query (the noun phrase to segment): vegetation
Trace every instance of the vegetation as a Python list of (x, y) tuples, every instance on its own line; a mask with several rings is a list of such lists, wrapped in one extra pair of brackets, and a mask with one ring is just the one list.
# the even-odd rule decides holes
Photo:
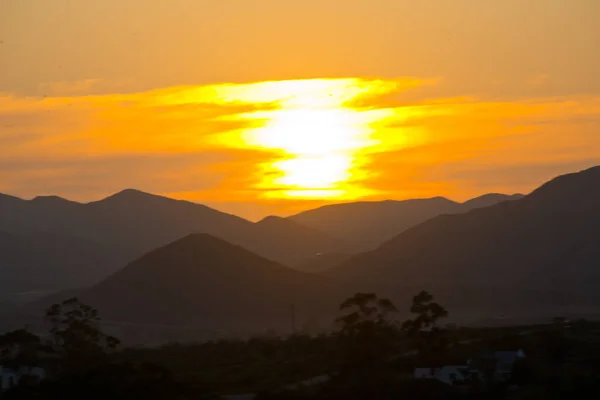
[[(600, 392), (600, 325), (593, 322), (556, 319), (549, 324), (523, 327), (487, 328), (442, 328), (440, 322), (449, 314), (428, 292), (421, 292), (414, 297), (410, 309), (413, 318), (400, 323), (394, 318), (399, 312), (393, 303), (372, 293), (358, 293), (343, 302), (332, 333), (318, 336), (263, 337), (246, 340), (225, 340), (194, 344), (173, 344), (156, 348), (120, 348), (118, 339), (105, 334), (98, 328), (99, 316), (96, 310), (72, 298), (47, 310), (48, 336), (40, 337), (23, 328), (0, 336), (0, 364), (17, 371), (20, 367), (41, 366), (47, 371), (46, 379), (22, 378), (16, 387), (2, 394), (2, 399), (156, 399), (200, 399), (219, 398), (218, 394), (256, 393), (257, 399), (448, 399), (510, 399), (523, 400), (576, 398)], [(464, 376), (465, 380), (451, 385), (433, 379), (417, 380), (412, 377), (415, 365), (441, 367), (450, 358), (466, 360), (491, 351), (523, 349), (527, 357), (516, 362), (507, 381), (492, 380), (495, 364), (489, 364), (489, 374)]]
[(173, 399), (206, 398), (203, 391), (186, 382), (178, 382), (171, 372), (163, 366), (145, 363), (135, 364), (114, 361), (114, 353), (120, 341), (100, 331), (97, 326), (100, 319), (96, 310), (73, 298), (52, 306), (46, 312), (46, 319), (49, 325), (49, 336), (43, 339), (23, 329), (7, 333), (0, 338), (0, 364), (16, 371), (26, 368), (42, 366), (49, 376), (45, 379), (36, 379), (35, 375), (26, 376), (18, 381), (18, 385), (2, 395), (3, 400), (40, 399), (130, 399), (134, 398), (155, 399)]
[(443, 353), (448, 344), (446, 335), (444, 330), (440, 328), (437, 324), (439, 320), (448, 316), (447, 310), (439, 304), (435, 302), (432, 295), (426, 291), (422, 291), (414, 297), (410, 310), (415, 316), (414, 318), (406, 321), (402, 324), (402, 330), (413, 343), (414, 349), (423, 357), (433, 360), (437, 354)]
[(102, 333), (96, 325), (99, 320), (98, 311), (89, 306), (81, 303), (74, 297), (61, 303), (51, 306), (46, 313), (46, 319), (50, 326), (49, 330), (50, 334), (47, 342), (47, 346), (60, 362), (57, 366), (58, 372), (63, 373), (75, 372), (90, 366), (102, 363), (108, 355), (112, 351), (118, 346), (119, 342), (117, 338)]
[(398, 330), (396, 325), (389, 319), (390, 315), (398, 311), (390, 300), (379, 298), (373, 293), (358, 293), (344, 302), (340, 305), (340, 311), (347, 313), (335, 320), (339, 327), (336, 343), (338, 351), (338, 369), (329, 373), (335, 381), (340, 382), (353, 393), (358, 394), (363, 398), (367, 398), (376, 393), (386, 379), (390, 378), (387, 369), (389, 356), (395, 353), (398, 339)]

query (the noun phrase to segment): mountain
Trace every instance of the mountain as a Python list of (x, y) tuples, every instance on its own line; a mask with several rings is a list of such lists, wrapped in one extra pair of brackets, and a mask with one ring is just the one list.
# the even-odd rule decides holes
[(363, 247), (372, 247), (384, 241), (409, 227), (440, 214), (457, 212), (459, 204), (440, 197), (429, 199), (418, 199), (402, 201), (360, 202), (348, 203), (324, 206), (317, 209), (303, 212), (288, 218), (295, 222), (308, 226), (337, 237), (341, 237), (359, 243)]
[[(106, 252), (109, 261), (103, 271), (113, 272), (116, 265), (121, 265), (151, 250), (192, 233), (209, 233), (235, 244), (241, 245), (266, 257), (290, 265), (321, 252), (342, 251), (346, 244), (311, 228), (305, 228), (294, 222), (272, 218), (256, 224), (236, 216), (224, 213), (199, 204), (167, 198), (129, 189), (99, 201), (84, 204), (70, 201), (54, 196), (36, 198), (28, 201), (5, 195), (0, 196), (0, 226), (4, 232), (22, 236), (46, 234), (57, 237), (76, 238), (86, 243), (86, 247), (97, 245), (98, 251)], [(96, 278), (96, 265), (92, 261), (89, 266), (79, 262), (83, 274), (89, 273), (89, 278)], [(44, 244), (37, 241), (30, 241), (28, 252), (38, 252), (37, 247)], [(56, 281), (70, 278), (57, 272)], [(38, 264), (42, 270), (47, 267), (38, 263), (32, 263), (31, 268)], [(0, 253), (0, 265), (6, 263)], [(0, 281), (4, 277), (0, 268)], [(49, 264), (53, 262), (50, 257)]]
[(79, 287), (89, 285), (104, 277), (118, 266), (119, 255), (108, 251), (100, 245), (78, 238), (65, 237), (52, 234), (11, 234), (0, 231), (0, 290), (4, 295), (38, 291), (44, 292), (73, 287)]
[(334, 267), (350, 259), (354, 255), (347, 253), (324, 253), (322, 254), (318, 254), (312, 257), (306, 259), (297, 264), (293, 265), (292, 267), (297, 270), (305, 272), (316, 273), (325, 271)]
[(426, 199), (415, 199), (402, 201), (358, 202), (329, 205), (297, 214), (288, 218), (305, 226), (312, 227), (333, 236), (343, 238), (356, 244), (365, 250), (372, 249), (401, 232), (439, 215), (461, 213), (476, 208), (490, 206), (504, 201), (519, 199), (520, 195), (510, 196), (498, 194), (489, 194), (461, 204), (441, 197)]
[(325, 314), (332, 315), (342, 296), (339, 286), (326, 278), (296, 271), (257, 255), (243, 248), (206, 234), (193, 234), (144, 255), (95, 286), (78, 294), (83, 301), (99, 309), (104, 319), (115, 321), (124, 321), (129, 324), (182, 325), (210, 330), (224, 329), (240, 331), (273, 328), (287, 331), (291, 329), (291, 305), (295, 306), (295, 316), (298, 326), (309, 319)]
[(518, 200), (524, 198), (525, 196), (521, 194), (508, 195), (502, 194), (491, 193), (470, 200), (462, 203), (463, 212), (469, 211), (473, 209), (480, 208), (489, 207), (494, 205), (505, 201)]
[[(321, 251), (328, 251), (332, 252), (349, 250), (350, 244), (344, 241), (328, 235), (316, 229), (307, 227), (285, 218), (270, 216), (254, 224), (259, 236), (259, 237), (272, 238), (277, 238), (279, 248), (278, 251), (287, 255), (287, 265), (296, 265), (308, 257), (313, 257), (321, 253)], [(270, 248), (274, 242), (268, 241), (264, 243), (257, 243), (252, 249), (260, 254), (268, 254)], [(316, 249), (310, 252), (303, 250), (307, 248)]]
[(454, 293), (455, 299), (463, 305), (478, 306), (491, 303), (509, 305), (522, 311), (529, 307), (545, 307), (553, 312), (561, 312), (559, 307), (600, 306), (600, 298), (597, 294), (600, 287), (600, 248), (597, 244), (600, 233), (600, 166), (579, 173), (562, 176), (552, 180), (524, 198), (470, 211), (462, 214), (439, 216), (406, 231), (372, 251), (357, 256), (325, 272), (325, 275), (351, 282), (382, 284), (395, 287), (397, 292), (403, 287), (434, 288), (443, 292)]

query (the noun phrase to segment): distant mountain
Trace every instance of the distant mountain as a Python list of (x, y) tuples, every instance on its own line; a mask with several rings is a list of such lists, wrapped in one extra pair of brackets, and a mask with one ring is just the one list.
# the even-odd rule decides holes
[(292, 316), (291, 306), (294, 305), (294, 317), (298, 327), (311, 318), (326, 314), (332, 315), (342, 296), (340, 288), (327, 278), (299, 272), (257, 255), (243, 248), (206, 234), (193, 234), (144, 255), (94, 287), (78, 294), (81, 299), (99, 309), (106, 320), (124, 321), (130, 324), (183, 325), (215, 330), (223, 329), (264, 331), (268, 328), (275, 328), (286, 332), (291, 330)]
[[(274, 238), (261, 243), (257, 243), (253, 246), (253, 250), (260, 254), (268, 254), (272, 252), (271, 247), (275, 244), (280, 247), (276, 250), (282, 254), (286, 254), (286, 265), (295, 265), (308, 257), (313, 257), (323, 251), (346, 251), (350, 249), (350, 243), (341, 240), (328, 235), (316, 229), (307, 227), (285, 218), (271, 216), (263, 219), (255, 224), (255, 229), (259, 237), (270, 238)], [(306, 251), (307, 248), (312, 250), (309, 252)], [(276, 243), (272, 240), (276, 238)]]
[(312, 257), (308, 258), (304, 260), (299, 263), (292, 266), (295, 269), (300, 271), (313, 273), (322, 272), (332, 268), (350, 259), (353, 255), (349, 253), (325, 253), (323, 254), (318, 254)]
[(80, 287), (93, 284), (115, 270), (123, 256), (111, 251), (95, 243), (89, 242), (83, 239), (60, 236), (52, 234), (22, 234), (18, 235), (0, 232), (0, 292), (4, 295), (15, 294), (20, 292), (47, 291), (57, 290), (72, 287)]
[[(270, 259), (290, 265), (321, 252), (344, 251), (346, 244), (314, 229), (303, 227), (291, 221), (273, 218), (255, 224), (242, 218), (215, 210), (203, 205), (167, 198), (129, 189), (102, 200), (85, 204), (69, 201), (55, 196), (41, 197), (28, 201), (5, 195), (0, 196), (0, 226), (3, 231), (17, 235), (33, 235), (48, 234), (56, 237), (75, 238), (90, 245), (95, 243), (100, 251), (106, 253), (111, 262), (102, 270), (112, 272), (109, 266), (121, 265), (151, 250), (192, 233), (209, 233), (235, 244), (241, 245)], [(88, 274), (87, 278), (97, 278), (96, 265), (90, 259), (90, 265), (78, 262), (82, 274)], [(30, 241), (28, 252), (36, 253), (40, 242)], [(70, 277), (57, 272), (56, 280), (71, 283)], [(9, 261), (0, 254), (0, 265)], [(47, 267), (38, 263), (31, 263), (31, 268), (38, 264), (42, 269)], [(77, 245), (72, 245), (71, 252), (77, 252)], [(5, 279), (0, 268), (0, 280)], [(50, 257), (48, 264), (54, 263)]]
[(440, 197), (425, 199), (415, 199), (402, 201), (358, 202), (330, 205), (297, 214), (288, 218), (293, 221), (319, 230), (333, 236), (343, 238), (356, 244), (365, 250), (373, 248), (406, 230), (438, 215), (462, 213), (477, 208), (490, 206), (509, 200), (520, 199), (522, 195), (511, 196), (499, 194), (490, 194), (469, 201), (462, 204)]
[(326, 275), (350, 282), (380, 284), (395, 287), (397, 292), (403, 287), (436, 288), (442, 292), (453, 293), (455, 300), (471, 306), (482, 306), (488, 302), (511, 304), (516, 309), (545, 306), (557, 314), (563, 311), (559, 308), (585, 304), (600, 308), (600, 247), (597, 242), (600, 237), (600, 166), (578, 173), (558, 177), (522, 199), (473, 210), (463, 214), (439, 216), (402, 233), (373, 251), (359, 255), (327, 271)]
[(498, 204), (505, 201), (519, 200), (525, 197), (524, 195), (520, 194), (509, 195), (501, 194), (491, 193), (472, 199), (461, 204), (462, 212), (470, 211), (472, 209), (488, 207)]

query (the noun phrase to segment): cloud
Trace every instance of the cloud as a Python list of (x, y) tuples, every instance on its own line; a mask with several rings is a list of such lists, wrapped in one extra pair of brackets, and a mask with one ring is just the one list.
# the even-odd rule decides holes
[[(268, 210), (281, 214), (331, 202), (346, 201), (353, 195), (371, 199), (446, 196), (462, 200), (489, 191), (530, 191), (546, 177), (600, 160), (600, 98), (592, 96), (533, 97), (516, 101), (500, 101), (463, 95), (451, 98), (430, 97), (429, 91), (420, 92), (421, 85), (437, 85), (439, 80), (405, 78), (397, 80), (339, 79), (168, 87), (145, 92), (82, 96), (76, 94), (42, 97), (27, 97), (0, 94), (0, 191), (25, 197), (41, 194), (57, 194), (79, 200), (94, 200), (127, 187), (203, 202), (230, 210), (241, 210), (255, 218)], [(347, 197), (327, 199), (281, 198), (289, 188), (274, 183), (282, 172), (273, 167), (280, 161), (307, 155), (289, 153), (292, 147), (304, 152), (325, 144), (348, 157), (350, 180), (340, 183)], [(248, 132), (263, 132), (252, 137)]]
[(380, 132), (381, 136), (397, 134), (403, 131), (408, 144), (401, 148), (383, 150), (370, 154), (365, 168), (375, 172), (367, 178), (369, 186), (381, 193), (376, 198), (388, 198), (390, 193), (395, 193), (397, 198), (420, 197), (443, 195), (458, 199), (464, 199), (488, 192), (528, 192), (555, 175), (568, 172), (600, 162), (600, 137), (597, 133), (600, 129), (600, 98), (588, 97), (560, 98), (534, 99), (518, 102), (488, 102), (482, 101), (438, 106), (434, 105), (431, 113), (417, 113), (415, 117), (393, 125), (390, 132)]

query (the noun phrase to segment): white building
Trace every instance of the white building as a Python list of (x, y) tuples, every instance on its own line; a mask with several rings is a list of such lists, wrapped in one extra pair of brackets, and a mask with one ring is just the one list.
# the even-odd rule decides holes
[(414, 373), (414, 378), (419, 379), (435, 379), (439, 381), (450, 385), (463, 382), (469, 377), (475, 377), (485, 381), (487, 375), (495, 382), (504, 382), (510, 380), (515, 363), (520, 359), (525, 358), (525, 353), (520, 349), (515, 351), (497, 351), (484, 353), (473, 359), (469, 360), (463, 365), (458, 365), (435, 367), (427, 367), (415, 368)]

